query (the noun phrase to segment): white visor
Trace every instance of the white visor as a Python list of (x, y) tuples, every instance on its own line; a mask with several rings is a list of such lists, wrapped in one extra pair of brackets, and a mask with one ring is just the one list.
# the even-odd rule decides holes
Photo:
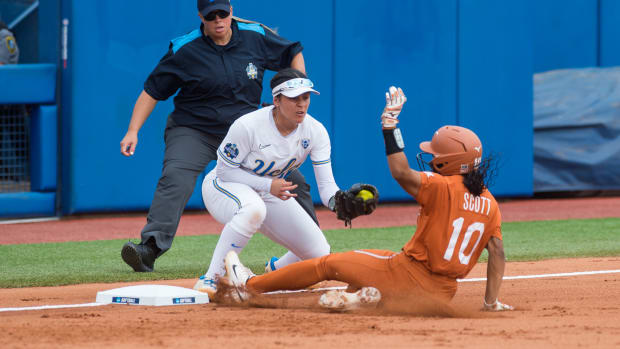
[(295, 78), (284, 82), (278, 85), (272, 89), (272, 96), (274, 97), (280, 94), (282, 94), (290, 98), (294, 98), (305, 93), (310, 92), (319, 95), (320, 93), (312, 88), (313, 84), (311, 80), (304, 78)]

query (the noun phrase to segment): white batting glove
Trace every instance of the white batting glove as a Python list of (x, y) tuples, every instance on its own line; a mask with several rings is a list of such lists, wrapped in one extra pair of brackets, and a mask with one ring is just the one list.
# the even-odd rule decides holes
[(484, 311), (495, 311), (493, 312), (501, 311), (505, 311), (514, 310), (514, 307), (511, 306), (500, 302), (496, 299), (494, 303), (490, 304), (487, 304), (485, 300), (483, 300), (484, 305), (483, 308)]
[(386, 93), (386, 105), (381, 116), (382, 127), (386, 129), (392, 129), (396, 127), (398, 123), (398, 117), (406, 100), (407, 100), (405, 95), (401, 88), (397, 88), (392, 85)]

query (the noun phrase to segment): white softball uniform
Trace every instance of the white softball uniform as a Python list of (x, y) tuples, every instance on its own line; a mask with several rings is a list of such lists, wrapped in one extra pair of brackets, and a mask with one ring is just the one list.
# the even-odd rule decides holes
[(294, 199), (282, 200), (270, 194), (272, 179), (286, 178), (289, 173), (300, 166), (310, 154), (322, 203), (327, 206), (329, 200), (339, 189), (334, 180), (330, 159), (331, 147), (328, 133), (322, 124), (308, 114), (296, 130), (286, 136), (281, 135), (274, 122), (271, 106), (242, 116), (233, 123), (218, 150), (217, 166), (205, 177), (202, 187), (203, 200), (207, 209), (216, 220), (225, 225), (208, 270), (205, 276), (209, 278), (224, 274), (224, 255), (233, 248), (238, 254), (254, 233), (259, 230), (270, 239), (286, 247), (289, 251), (279, 262), (278, 268), (296, 261), (322, 256), (330, 252), (330, 246), (318, 226)]

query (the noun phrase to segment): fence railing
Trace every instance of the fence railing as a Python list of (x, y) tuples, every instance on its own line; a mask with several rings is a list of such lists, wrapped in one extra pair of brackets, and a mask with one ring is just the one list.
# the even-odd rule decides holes
[(0, 193), (25, 192), (30, 192), (30, 186), (30, 111), (28, 105), (0, 105)]

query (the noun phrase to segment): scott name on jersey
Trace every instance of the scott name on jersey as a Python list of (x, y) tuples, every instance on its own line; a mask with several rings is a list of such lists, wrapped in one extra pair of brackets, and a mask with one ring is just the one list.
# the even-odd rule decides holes
[(470, 211), (476, 213), (487, 215), (489, 215), (491, 208), (491, 199), (483, 196), (475, 196), (467, 192), (463, 196), (464, 201), (462, 206), (464, 210)]

